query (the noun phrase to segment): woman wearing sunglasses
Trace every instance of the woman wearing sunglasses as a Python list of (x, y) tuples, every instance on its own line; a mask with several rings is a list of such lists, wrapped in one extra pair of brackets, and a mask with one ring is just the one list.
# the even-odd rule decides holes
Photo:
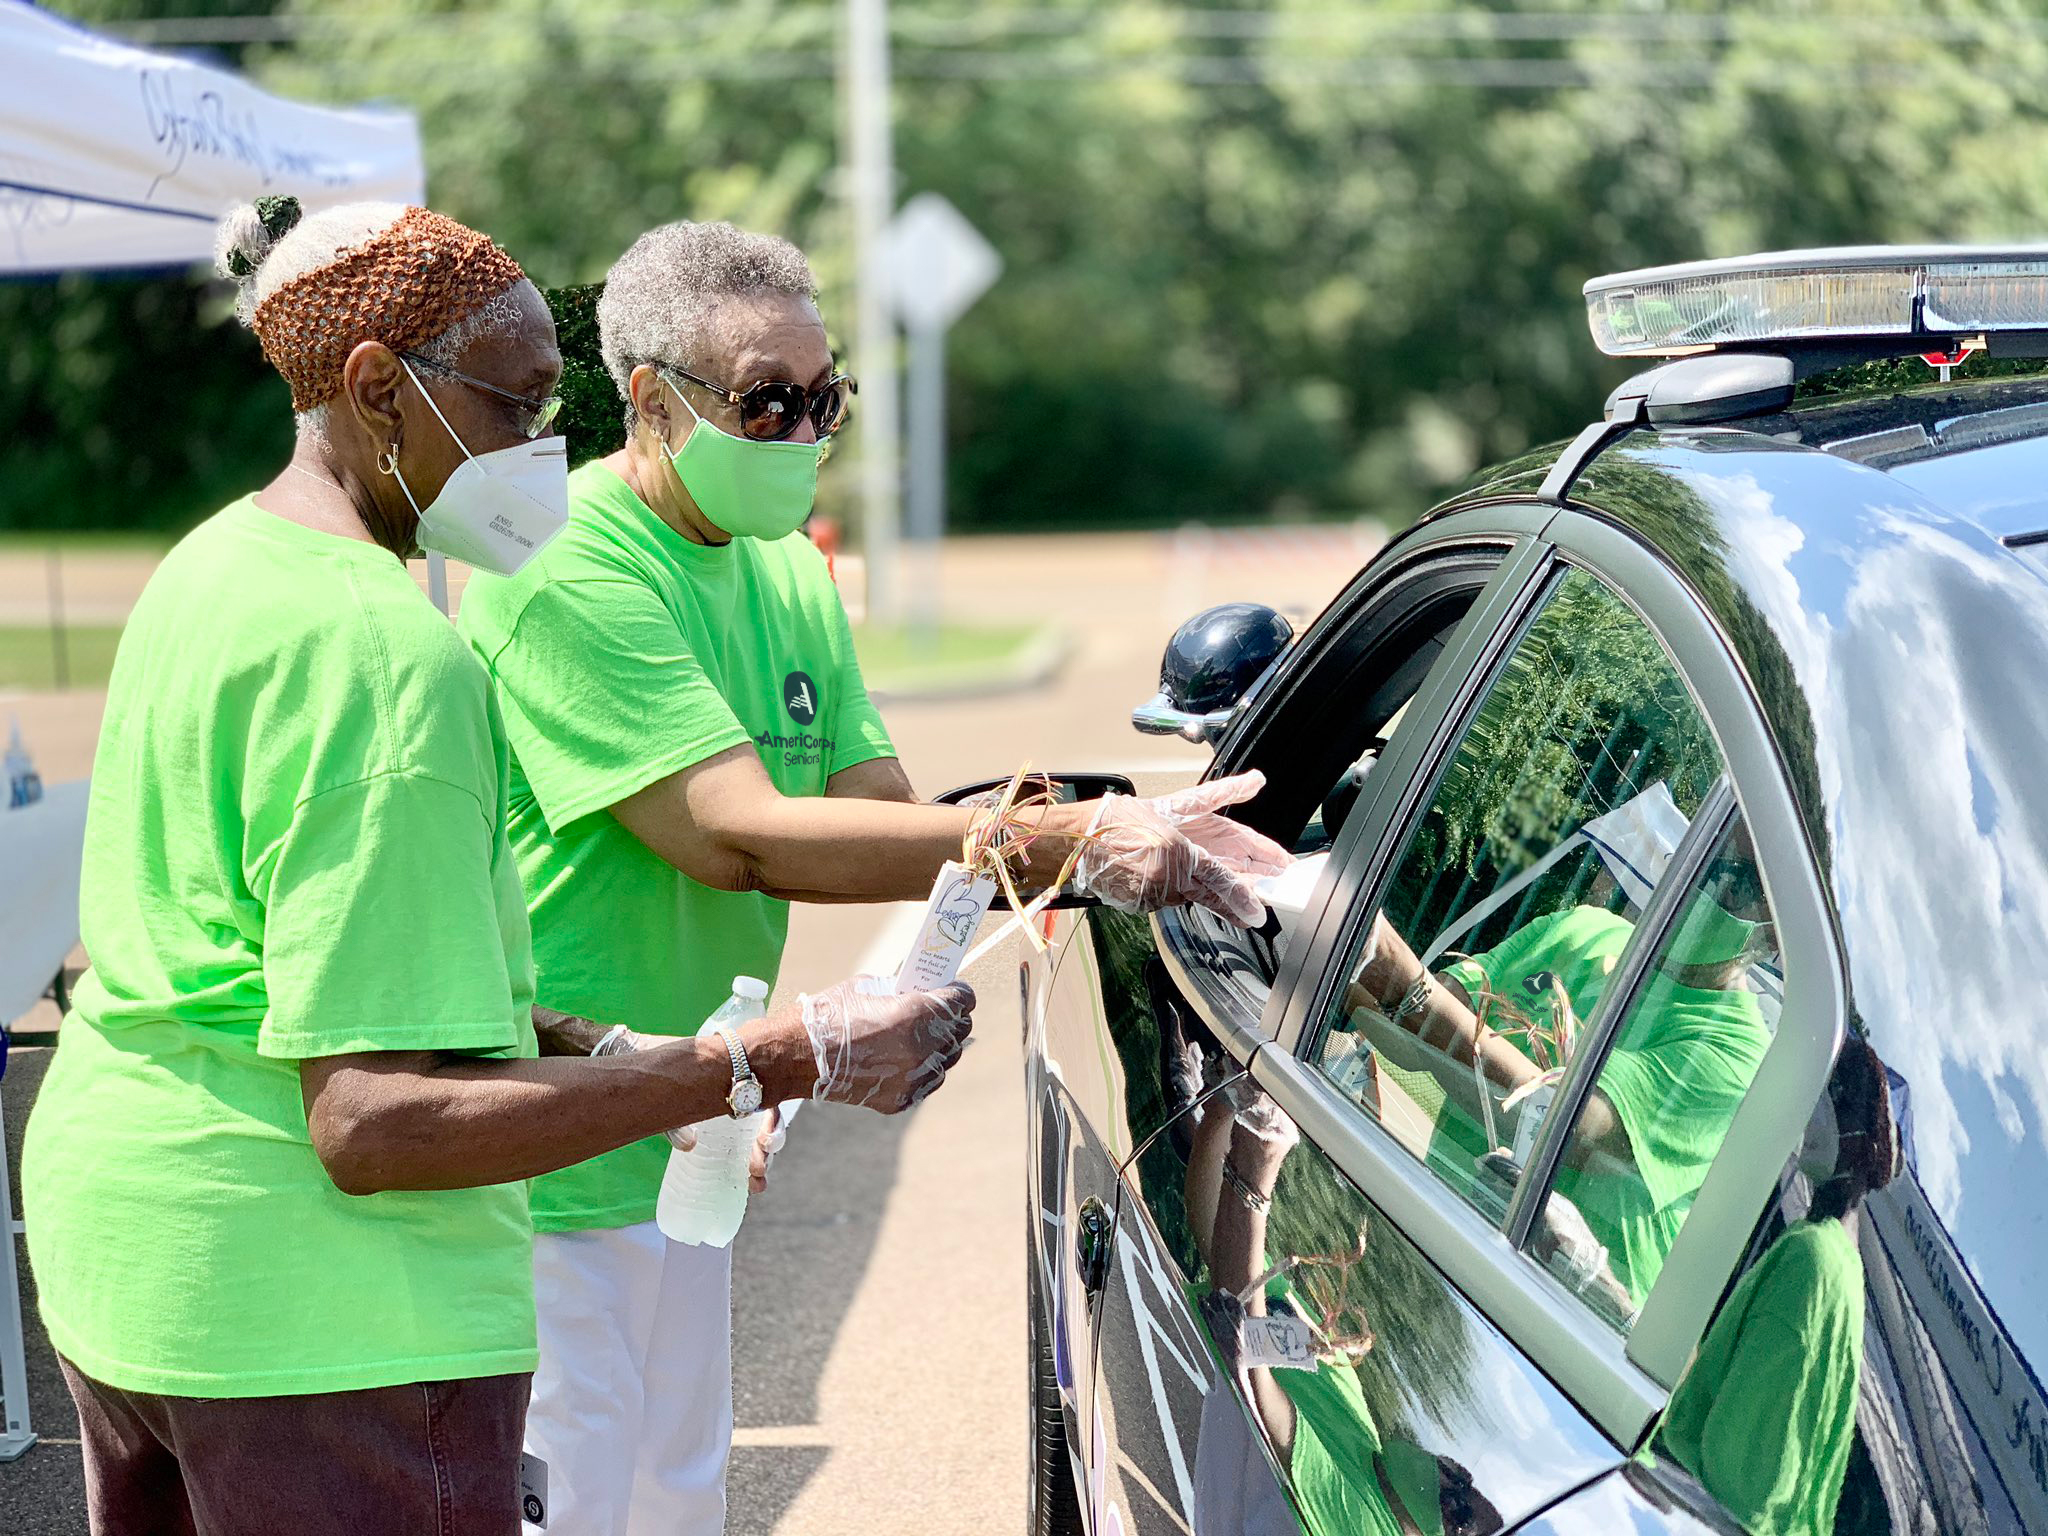
[(561, 362), (548, 309), (515, 263), (486, 237), (422, 208), (360, 202), (301, 217), (292, 198), (267, 198), (223, 226), (221, 256), (266, 355), (291, 387), (298, 446), (275, 476), (198, 527), (164, 558), (127, 623), (109, 685), (86, 830), (80, 909), (90, 961), (26, 1131), (22, 1192), (42, 1312), (79, 1411), (92, 1530), (234, 1536), (345, 1530), (354, 1536), (505, 1535), (519, 1523), (519, 1455), (535, 1342), (526, 1179), (724, 1109), (741, 1048), (765, 1089), (902, 1109), (941, 1078), (967, 1034), (965, 989), (878, 999), (841, 985), (743, 1028), (731, 1048), (706, 1040), (590, 1060), (595, 1026), (535, 1008), (528, 921), (506, 829), (505, 736), (483, 672), (403, 564), (421, 545), (515, 572), (561, 529), (568, 509), (563, 443), (544, 433)]
[[(918, 803), (859, 674), (846, 617), (823, 559), (802, 535), (826, 442), (844, 420), (852, 383), (835, 370), (806, 259), (788, 242), (716, 224), (677, 223), (643, 235), (612, 269), (598, 311), (603, 360), (626, 403), (624, 446), (572, 474), (569, 529), (523, 574), (470, 582), (460, 624), (495, 678), (514, 752), (511, 822), (535, 933), (539, 997), (552, 1008), (688, 1034), (721, 1003), (735, 974), (774, 977), (781, 960), (790, 900), (921, 900), (976, 813)], [(658, 1137), (535, 1182), (535, 1276), (542, 1342), (527, 1447), (550, 1465), (554, 1533), (657, 1531), (712, 1536), (723, 1529), (725, 1463), (732, 1429), (728, 1250), (666, 1243), (653, 1220), (667, 1149)], [(1121, 797), (1049, 811), (1020, 878), (1049, 884), (1084, 835), (1075, 884), (1133, 909), (1196, 901), (1247, 924), (1263, 915), (1250, 881), (1286, 862), (1281, 849), (1214, 812), (1257, 791), (1256, 780), (1218, 782), (1172, 804)]]

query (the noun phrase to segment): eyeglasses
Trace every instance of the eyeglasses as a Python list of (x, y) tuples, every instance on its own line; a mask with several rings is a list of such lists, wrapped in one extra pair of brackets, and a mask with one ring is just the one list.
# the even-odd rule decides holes
[(789, 381), (764, 380), (738, 392), (724, 388), (673, 364), (657, 364), (657, 369), (664, 369), (709, 391), (738, 409), (742, 433), (750, 439), (772, 442), (785, 440), (795, 433), (807, 416), (820, 439), (829, 438), (844, 425), (852, 397), (858, 384), (847, 374), (836, 374), (815, 390)]
[(538, 399), (519, 395), (411, 351), (403, 351), (399, 355), (409, 361), (509, 402), (520, 408), (515, 419), (523, 435), (530, 440), (547, 432), (563, 406), (563, 398), (557, 394)]

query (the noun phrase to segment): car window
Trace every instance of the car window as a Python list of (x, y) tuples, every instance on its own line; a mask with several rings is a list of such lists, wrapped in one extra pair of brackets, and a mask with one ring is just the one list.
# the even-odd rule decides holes
[[(1746, 826), (1739, 818), (1720, 837), (1686, 890), (1629, 1002), (1564, 1143), (1556, 1177), (1530, 1237), (1531, 1252), (1607, 1321), (1626, 1330), (1656, 1279), (1771, 1041), (1784, 982), (1776, 930)], [(1488, 979), (1493, 988), (1511, 992), (1524, 983), (1530, 960), (1525, 957)]]
[(1498, 547), (1460, 549), (1395, 575), (1369, 600), (1304, 637), (1302, 662), (1247, 723), (1240, 748), (1225, 765), (1227, 771), (1260, 770), (1268, 782), (1244, 818), (1294, 851), (1297, 860), (1286, 876), (1262, 889), (1271, 914), (1263, 930), (1249, 932), (1192, 910), (1184, 927), (1199, 951), (1186, 954), (1191, 970), (1229, 981), (1250, 1011), (1259, 1012), (1337, 837), (1365, 796), (1367, 782), (1417, 694), (1500, 561)]
[(1570, 571), (1554, 584), (1490, 684), (1391, 869), (1382, 909), (1366, 922), (1327, 1018), (1308, 1037), (1308, 1057), (1339, 1089), (1455, 1191), (1495, 1221), (1501, 1220), (1542, 1115), (1671, 855), (1724, 770), (1719, 751), (1675, 668), (1645, 623), (1617, 594), (1586, 572)]

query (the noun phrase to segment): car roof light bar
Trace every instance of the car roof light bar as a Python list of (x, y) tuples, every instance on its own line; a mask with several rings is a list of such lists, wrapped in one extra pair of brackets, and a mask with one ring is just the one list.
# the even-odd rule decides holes
[[(1685, 356), (1720, 350), (1829, 348), (1852, 342), (1874, 353), (1950, 351), (1924, 343), (2005, 334), (2032, 344), (2048, 326), (2048, 244), (2029, 248), (1942, 247), (1857, 247), (1795, 251), (1653, 268), (1596, 278), (1584, 286), (1590, 328), (1600, 350), (1616, 357)], [(2014, 347), (1991, 346), (1996, 353), (2018, 355)]]

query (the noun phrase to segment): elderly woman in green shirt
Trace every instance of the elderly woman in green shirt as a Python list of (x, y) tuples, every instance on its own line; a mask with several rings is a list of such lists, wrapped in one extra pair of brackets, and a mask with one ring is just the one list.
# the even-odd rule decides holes
[[(484, 237), (423, 209), (359, 203), (301, 219), (291, 199), (267, 199), (223, 227), (222, 264), (242, 285), (241, 311), (292, 388), (298, 447), (274, 479), (205, 522), (167, 556), (138, 602), (114, 664), (92, 786), (82, 885), (82, 928), (92, 961), (26, 1133), (23, 1199), (44, 1317), (79, 1409), (94, 1531), (496, 1533), (517, 1527), (520, 1438), (536, 1351), (526, 1180), (724, 1109), (735, 1072), (720, 1040), (643, 1041), (638, 1052), (591, 1060), (596, 1024), (536, 1008), (526, 908), (507, 838), (506, 741), (483, 669), (410, 579), (403, 561), (423, 546), (511, 572), (559, 530), (567, 509), (562, 440), (547, 434), (560, 362), (549, 312), (513, 261)], [(820, 1093), (893, 1111), (931, 1091), (965, 1044), (969, 991), (873, 998), (846, 983), (740, 1031), (750, 1067), (771, 1099)]]

